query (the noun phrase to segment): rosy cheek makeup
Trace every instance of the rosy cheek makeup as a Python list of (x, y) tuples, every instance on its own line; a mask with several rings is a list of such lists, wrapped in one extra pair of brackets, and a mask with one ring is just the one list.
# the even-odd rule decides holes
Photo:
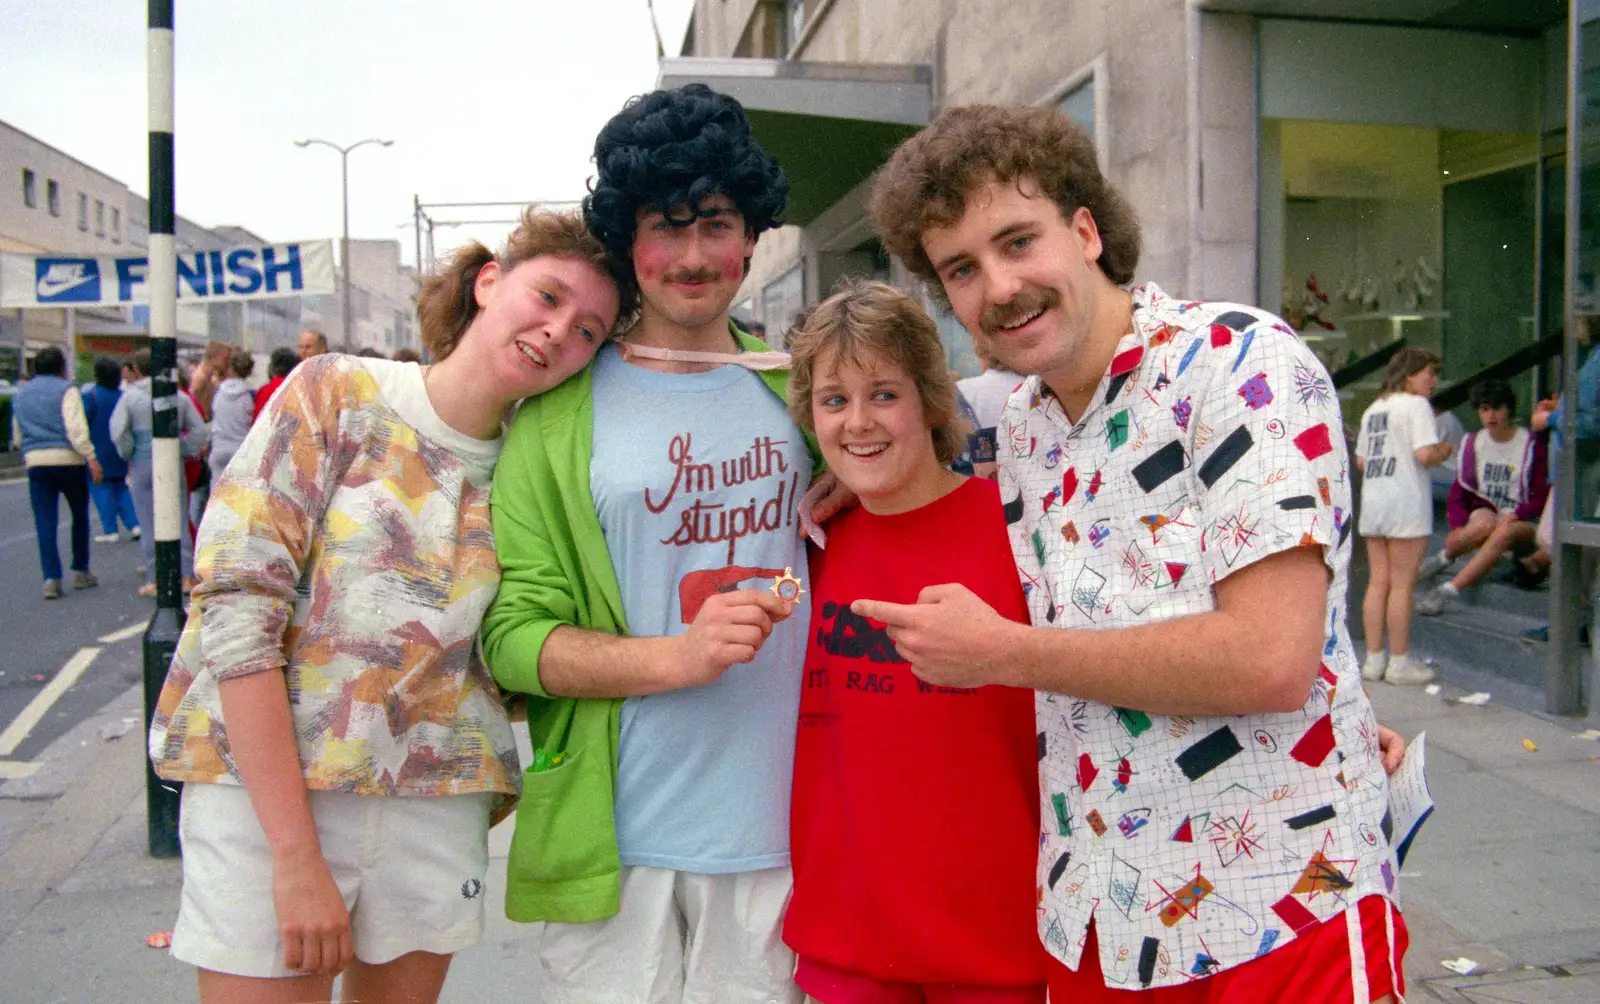
[(736, 243), (726, 250), (721, 250), (713, 257), (722, 278), (742, 278), (744, 263), (742, 243)]
[(639, 278), (646, 281), (659, 280), (666, 271), (670, 263), (670, 254), (663, 248), (652, 245), (645, 241), (640, 241), (635, 244), (633, 255), (635, 271)]

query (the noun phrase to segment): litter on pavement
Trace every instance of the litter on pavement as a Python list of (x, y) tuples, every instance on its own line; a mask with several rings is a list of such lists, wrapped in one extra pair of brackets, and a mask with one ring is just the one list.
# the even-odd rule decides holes
[(1486, 692), (1475, 692), (1470, 694), (1454, 699), (1454, 703), (1465, 705), (1480, 707), (1489, 703), (1491, 699), (1491, 694)]
[(172, 940), (172, 931), (155, 932), (145, 939), (145, 943), (149, 948), (164, 949), (169, 948)]
[(1470, 975), (1477, 970), (1478, 965), (1475, 961), (1465, 957), (1460, 957), (1453, 959), (1443, 960), (1441, 964), (1444, 968), (1463, 976)]
[(127, 733), (137, 722), (137, 717), (122, 717), (118, 722), (110, 722), (102, 726), (97, 733), (101, 741), (113, 741)]
[(1439, 684), (1429, 684), (1424, 689), (1424, 693), (1429, 696), (1437, 696), (1443, 690)]
[(1524, 737), (1521, 742), (1523, 747), (1529, 752), (1538, 752), (1538, 745), (1532, 740)]

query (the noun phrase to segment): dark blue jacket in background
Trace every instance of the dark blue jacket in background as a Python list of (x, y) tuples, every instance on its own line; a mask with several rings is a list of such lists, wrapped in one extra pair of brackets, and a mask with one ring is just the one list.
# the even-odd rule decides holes
[(83, 392), (83, 403), (91, 440), (98, 461), (102, 468), (103, 479), (125, 479), (129, 467), (116, 449), (109, 431), (109, 420), (122, 392), (97, 385)]

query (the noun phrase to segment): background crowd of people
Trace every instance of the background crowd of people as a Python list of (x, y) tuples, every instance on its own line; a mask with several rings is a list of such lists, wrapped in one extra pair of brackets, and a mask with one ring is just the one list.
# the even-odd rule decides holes
[[(90, 569), (91, 544), (114, 544), (124, 539), (140, 542), (143, 553), (141, 596), (154, 597), (153, 538), (144, 529), (153, 521), (154, 507), (151, 461), (152, 411), (149, 351), (125, 357), (98, 356), (92, 363), (93, 380), (79, 387), (72, 383), (66, 354), (51, 346), (35, 356), (33, 377), (23, 382), (14, 396), (12, 441), (19, 446), (28, 475), (45, 599), (60, 599), (66, 589), (91, 589), (100, 583)], [(299, 338), (298, 349), (277, 348), (270, 355), (267, 380), (258, 387), (250, 386), (257, 360), (246, 348), (219, 341), (210, 342), (193, 363), (181, 363), (177, 371), (186, 532), (180, 536), (181, 574), (185, 592), (193, 586), (192, 545), (213, 484), (220, 476), (274, 392), (301, 361), (329, 351), (324, 334), (309, 328)], [(58, 541), (61, 502), (66, 501), (70, 522), (70, 578), (64, 577)], [(395, 361), (421, 363), (420, 353), (405, 347), (394, 354)], [(90, 503), (98, 516), (100, 533), (91, 532)], [(382, 358), (377, 351), (366, 347), (356, 355)]]

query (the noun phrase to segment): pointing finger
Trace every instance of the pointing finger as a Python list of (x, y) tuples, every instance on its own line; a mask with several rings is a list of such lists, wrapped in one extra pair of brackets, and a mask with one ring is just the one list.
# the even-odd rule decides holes
[(851, 602), (851, 611), (857, 615), (880, 622), (890, 627), (906, 627), (913, 623), (915, 605), (899, 604), (862, 599)]

